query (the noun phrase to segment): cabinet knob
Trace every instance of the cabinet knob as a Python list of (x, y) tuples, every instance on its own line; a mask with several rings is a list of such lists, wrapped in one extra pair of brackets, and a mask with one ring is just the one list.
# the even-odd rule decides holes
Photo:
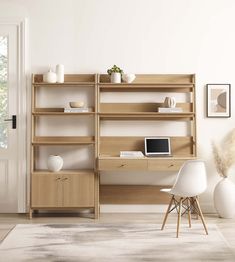
[(58, 178), (54, 179), (57, 181), (61, 179), (59, 176)]
[(167, 167), (169, 168), (174, 166), (174, 164), (173, 164), (172, 164)]
[(123, 164), (119, 166), (120, 168), (125, 166), (125, 164)]
[(62, 181), (68, 180), (67, 176), (66, 178), (63, 178)]

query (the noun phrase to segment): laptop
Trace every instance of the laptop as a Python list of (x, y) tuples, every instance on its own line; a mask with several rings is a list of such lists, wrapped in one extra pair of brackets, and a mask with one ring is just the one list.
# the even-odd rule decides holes
[(172, 156), (171, 153), (170, 138), (168, 137), (146, 137), (145, 140), (145, 155), (148, 156), (155, 156), (153, 157), (162, 156)]

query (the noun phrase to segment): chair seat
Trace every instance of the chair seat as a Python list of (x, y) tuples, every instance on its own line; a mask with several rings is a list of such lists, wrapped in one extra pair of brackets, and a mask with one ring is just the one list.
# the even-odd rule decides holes
[(173, 188), (164, 188), (159, 190), (162, 192), (170, 193), (172, 189)]

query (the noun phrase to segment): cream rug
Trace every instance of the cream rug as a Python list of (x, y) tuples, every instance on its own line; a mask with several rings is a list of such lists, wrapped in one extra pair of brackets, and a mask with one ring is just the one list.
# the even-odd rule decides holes
[(235, 261), (235, 257), (226, 242), (216, 225), (212, 224), (208, 225), (209, 235), (205, 235), (203, 230), (202, 225), (193, 225), (192, 230), (185, 225), (181, 225), (181, 234), (179, 239), (175, 238), (176, 225), (166, 225), (165, 231), (160, 231), (160, 224), (117, 224), (83, 223), (81, 224), (19, 224), (12, 230), (0, 246), (0, 261), (8, 262), (21, 261), (31, 261), (36, 262), (40, 261), (61, 262), (73, 261), (80, 262), (110, 262), (169, 261), (228, 261)]

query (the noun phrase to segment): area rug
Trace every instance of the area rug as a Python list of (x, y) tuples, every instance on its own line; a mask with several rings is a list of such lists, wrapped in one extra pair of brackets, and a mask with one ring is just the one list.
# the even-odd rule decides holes
[(7, 261), (12, 262), (17, 261), (31, 261), (36, 262), (40, 261), (61, 262), (73, 261), (80, 262), (110, 262), (169, 261), (235, 261), (234, 255), (216, 225), (212, 224), (208, 225), (209, 235), (205, 235), (203, 230), (202, 225), (196, 224), (190, 230), (186, 225), (182, 225), (180, 238), (175, 238), (176, 225), (167, 225), (164, 231), (160, 231), (160, 224), (119, 224), (83, 223), (81, 224), (19, 224), (14, 228), (0, 245), (0, 261)]

